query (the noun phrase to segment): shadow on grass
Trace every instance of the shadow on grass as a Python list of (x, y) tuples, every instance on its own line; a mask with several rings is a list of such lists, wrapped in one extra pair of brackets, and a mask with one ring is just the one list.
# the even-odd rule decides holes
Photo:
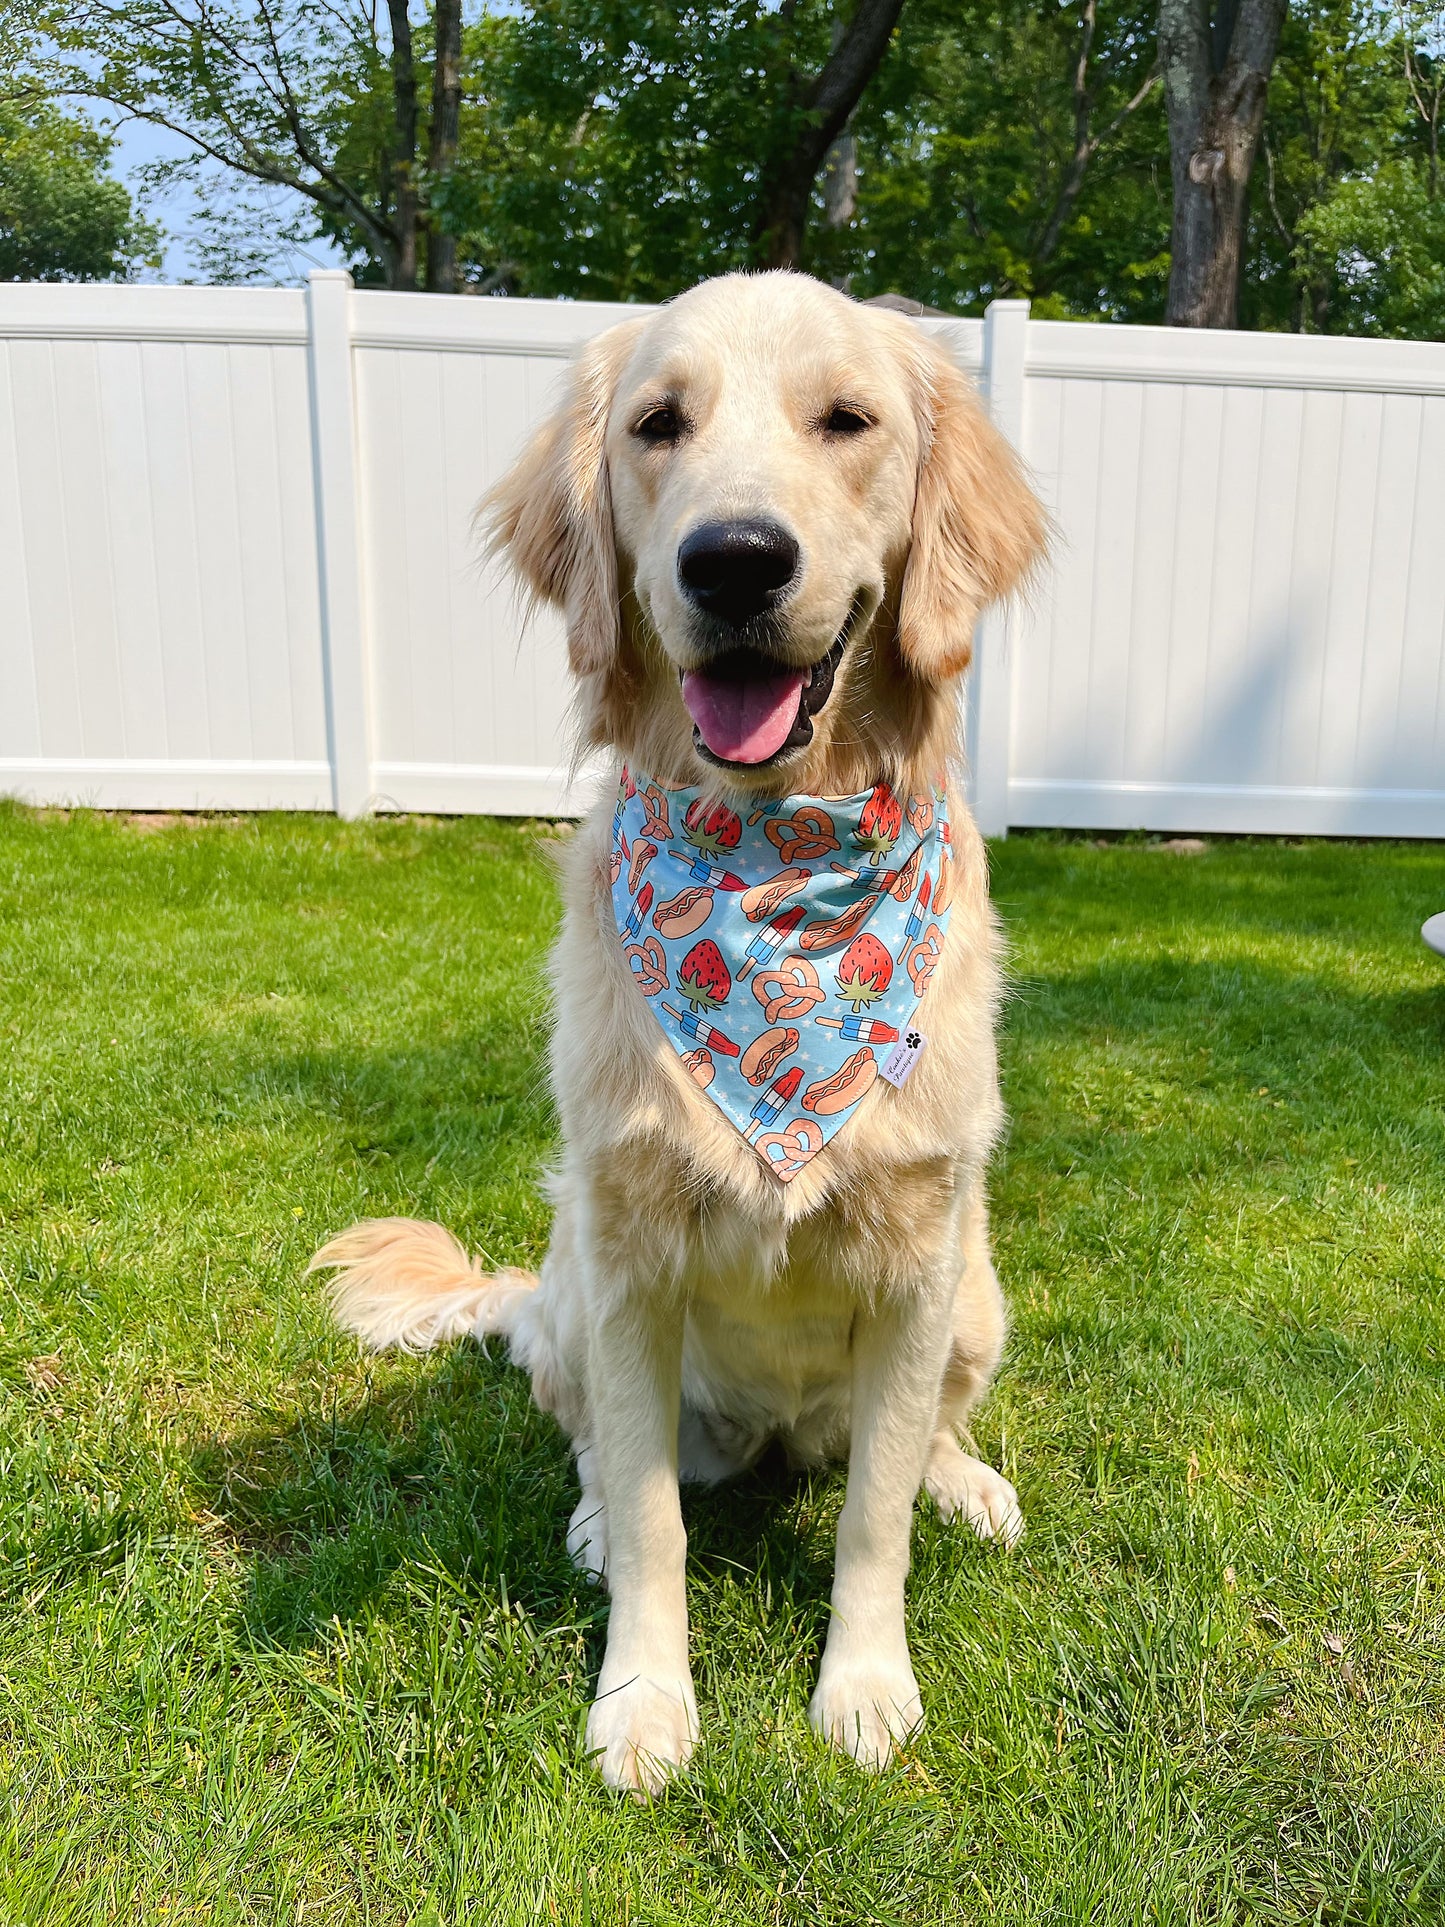
[[(208, 1444), (193, 1461), (213, 1513), (224, 1521), (249, 1566), (244, 1628), (257, 1645), (305, 1649), (332, 1620), (347, 1624), (380, 1609), (408, 1568), (442, 1571), (477, 1600), (505, 1599), (524, 1608), (538, 1625), (584, 1627), (599, 1662), (607, 1597), (573, 1569), (564, 1542), (577, 1491), (568, 1444), (551, 1420), (532, 1406), (527, 1375), (465, 1342), (441, 1355), (422, 1378), (374, 1387), (360, 1403), (321, 1410), (274, 1429), (263, 1426)], [(787, 1584), (798, 1604), (815, 1607), (822, 1628), (832, 1567), (795, 1525), (793, 1500), (808, 1497), (811, 1482), (771, 1454), (753, 1472), (717, 1491), (683, 1487), (692, 1566), (731, 1567)]]
[(331, 1123), (338, 1135), (338, 1153), (366, 1159), (445, 1160), (454, 1178), (471, 1178), (479, 1154), (490, 1171), (501, 1150), (508, 1165), (542, 1162), (555, 1129), (538, 1037), (500, 1022), (454, 1036), (428, 1039), (424, 1044), (366, 1052), (305, 1051), (249, 1067), (251, 1092), (264, 1109), (280, 1095)]
[[(1360, 1097), (1360, 1059), (1371, 1065), (1370, 1106), (1405, 1113), (1417, 1151), (1445, 1128), (1421, 1075), (1445, 1049), (1445, 985), (1381, 992), (1357, 988), (1346, 977), (1280, 970), (1245, 955), (1115, 960), (1023, 978), (1010, 1023), (1017, 1112), (1007, 1160), (1066, 1197), (1068, 1174), (1057, 1171), (1060, 1128), (1079, 1157), (1116, 1176), (1146, 1158), (1150, 1182), (1190, 1207), (1201, 1170), (1248, 1172), (1266, 1159), (1319, 1157), (1301, 1127), (1327, 1124)], [(419, 1565), (445, 1571), (467, 1592), (521, 1603), (539, 1623), (588, 1626), (595, 1645), (606, 1601), (570, 1568), (564, 1538), (576, 1491), (565, 1439), (531, 1404), (526, 1377), (466, 1345), (417, 1367), (379, 1367), (364, 1399), (266, 1423), (208, 1445), (195, 1461), (211, 1509), (227, 1524), (249, 1565), (245, 1628), (258, 1643), (304, 1648), (325, 1625), (384, 1609), (390, 1591)], [(476, 1186), (475, 1228), (516, 1238), (516, 1195), (545, 1151), (547, 1128), (534, 1052), (490, 1027), (472, 1036), (368, 1057), (307, 1053), (274, 1063), (257, 1081), (271, 1103), (278, 1090), (335, 1119), (346, 1155), (367, 1160), (370, 1209), (427, 1210), (416, 1174), (442, 1164), (439, 1186)], [(732, 1567), (783, 1584), (823, 1624), (832, 1551), (802, 1523), (815, 1511), (807, 1485), (768, 1460), (742, 1482), (685, 1496), (692, 1562), (703, 1569)], [(1216, 1302), (1213, 1343), (1195, 1338), (1187, 1370), (1257, 1394), (1261, 1341), (1304, 1406), (1329, 1400), (1342, 1385), (1389, 1376), (1379, 1337), (1294, 1328), (1275, 1301), (1252, 1308), (1243, 1278), (1234, 1303)], [(1121, 1080), (1092, 1117), (1074, 1116), (1051, 1083), (1048, 1059), (1059, 1047), (1103, 1065), (1118, 1045), (1148, 1057), (1146, 1088)], [(1032, 1336), (1045, 1359), (1052, 1343), (1097, 1356), (1100, 1373), (1119, 1372), (1122, 1334), (1111, 1320), (1063, 1307)], [(1166, 1324), (1130, 1332), (1134, 1351), (1169, 1342)], [(1287, 1109), (1266, 1113), (1255, 1098), (1259, 1084), (1287, 1093)], [(381, 1162), (393, 1168), (392, 1198), (376, 1180)]]

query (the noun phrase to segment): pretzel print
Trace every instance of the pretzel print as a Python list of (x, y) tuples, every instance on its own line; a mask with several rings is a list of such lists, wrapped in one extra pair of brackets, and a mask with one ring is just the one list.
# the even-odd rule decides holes
[(908, 795), (906, 809), (907, 820), (916, 834), (922, 836), (932, 824), (934, 817), (934, 805), (932, 799), (925, 793)]
[(790, 1123), (785, 1129), (763, 1134), (754, 1141), (754, 1147), (767, 1162), (774, 1175), (785, 1181), (796, 1175), (822, 1148), (824, 1134), (813, 1120), (798, 1119)]
[(930, 923), (921, 939), (908, 954), (906, 968), (917, 996), (922, 997), (933, 975), (941, 954), (942, 934), (937, 923)]
[(778, 850), (785, 864), (816, 861), (840, 848), (833, 818), (821, 808), (810, 804), (799, 808), (791, 818), (767, 821), (764, 832)]
[(671, 825), (667, 795), (654, 783), (650, 783), (641, 791), (645, 812), (645, 816), (641, 831), (642, 836), (665, 842), (670, 840), (673, 833)]
[(780, 964), (760, 972), (753, 978), (751, 986), (755, 999), (763, 1006), (769, 1026), (784, 1020), (806, 1016), (825, 996), (815, 968), (805, 957), (789, 956)]
[(638, 987), (646, 997), (653, 997), (668, 988), (667, 962), (662, 946), (656, 937), (649, 937), (643, 943), (626, 946), (626, 956)]
[(715, 1064), (711, 1053), (705, 1048), (697, 1048), (685, 1054), (680, 1060), (682, 1067), (697, 1084), (701, 1088), (707, 1088), (713, 1080), (715, 1073)]

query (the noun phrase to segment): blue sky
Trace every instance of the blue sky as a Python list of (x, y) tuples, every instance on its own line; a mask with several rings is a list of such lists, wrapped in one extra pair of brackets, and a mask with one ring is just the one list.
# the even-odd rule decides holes
[[(150, 162), (178, 157), (188, 152), (188, 144), (180, 137), (142, 121), (130, 120), (112, 126), (115, 144), (111, 162), (113, 172), (137, 192), (136, 170)], [(201, 274), (187, 237), (195, 220), (195, 198), (188, 190), (177, 190), (165, 200), (152, 203), (152, 215), (166, 229), (167, 243), (159, 275), (146, 277), (165, 282), (195, 281)], [(328, 241), (312, 241), (303, 254), (291, 251), (277, 262), (277, 280), (300, 282), (310, 266), (337, 266), (344, 265)], [(297, 205), (299, 198), (285, 189), (270, 190), (280, 220)]]

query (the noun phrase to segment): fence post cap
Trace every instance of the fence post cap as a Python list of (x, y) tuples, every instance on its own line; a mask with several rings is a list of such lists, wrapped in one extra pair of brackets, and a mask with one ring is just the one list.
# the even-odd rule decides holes
[(323, 282), (343, 282), (349, 287), (355, 286), (349, 270), (329, 268), (314, 268), (308, 271), (307, 279), (308, 285)]

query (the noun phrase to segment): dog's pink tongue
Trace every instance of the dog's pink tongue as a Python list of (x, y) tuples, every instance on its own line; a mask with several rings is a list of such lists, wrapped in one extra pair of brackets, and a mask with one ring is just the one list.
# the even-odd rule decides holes
[(691, 670), (682, 680), (683, 699), (706, 748), (724, 760), (751, 764), (766, 761), (782, 747), (796, 720), (799, 699), (806, 677), (801, 671), (751, 680), (735, 680)]

